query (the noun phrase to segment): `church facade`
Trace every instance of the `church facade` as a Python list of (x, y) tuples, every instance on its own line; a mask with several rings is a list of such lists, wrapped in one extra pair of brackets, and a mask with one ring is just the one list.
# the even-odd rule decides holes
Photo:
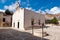
[(19, 8), (16, 12), (15, 10), (15, 13), (13, 15), (12, 22), (12, 26), (13, 28), (17, 28), (21, 30), (24, 30), (32, 27), (32, 25), (36, 26), (37, 27), (41, 25), (42, 23), (45, 24), (45, 18), (43, 14), (34, 12), (30, 10), (24, 9)]
[(32, 25), (36, 27), (40, 27), (42, 25), (40, 24), (45, 24), (45, 16), (43, 14), (34, 12), (35, 11), (27, 10), (29, 9), (20, 8), (19, 1), (18, 4), (16, 6), (16, 10), (13, 15), (12, 18), (12, 27), (15, 28), (22, 30), (28, 29), (33, 27), (32, 26)]

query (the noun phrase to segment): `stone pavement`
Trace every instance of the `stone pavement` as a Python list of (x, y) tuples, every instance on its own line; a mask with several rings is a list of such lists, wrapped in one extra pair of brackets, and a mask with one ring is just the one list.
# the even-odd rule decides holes
[[(41, 40), (41, 33), (42, 35), (41, 31), (42, 32), (41, 28), (39, 29), (34, 29), (34, 35), (30, 34), (32, 33), (32, 30), (29, 30), (21, 31), (17, 29), (18, 30), (11, 28), (0, 28), (0, 40)], [(44, 28), (44, 32), (46, 32), (50, 35), (48, 36), (46, 36), (42, 39), (47, 40), (60, 40), (60, 26), (49, 26), (48, 28)]]
[[(0, 40), (41, 40), (41, 37), (38, 37), (31, 34), (27, 32), (21, 31), (16, 30), (11, 28), (5, 28), (7, 27), (3, 28), (0, 28)], [(49, 40), (47, 38), (43, 38), (43, 40)]]
[(49, 34), (51, 35), (43, 38), (47, 38), (51, 40), (60, 40), (60, 26), (52, 26), (49, 28), (45, 29), (45, 31)]
[[(51, 24), (48, 28), (44, 28), (44, 32), (48, 33), (50, 35), (48, 36), (43, 37), (50, 40), (60, 40), (60, 26), (51, 26)], [(34, 29), (34, 35), (40, 37), (41, 37), (42, 33), (41, 34), (42, 30), (40, 29)], [(27, 30), (27, 32), (31, 33), (33, 31), (31, 30)]]

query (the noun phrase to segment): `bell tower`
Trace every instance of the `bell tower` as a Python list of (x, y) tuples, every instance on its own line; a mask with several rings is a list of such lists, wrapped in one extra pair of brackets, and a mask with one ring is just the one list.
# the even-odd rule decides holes
[(20, 8), (20, 2), (18, 1), (16, 5), (16, 10), (19, 10)]

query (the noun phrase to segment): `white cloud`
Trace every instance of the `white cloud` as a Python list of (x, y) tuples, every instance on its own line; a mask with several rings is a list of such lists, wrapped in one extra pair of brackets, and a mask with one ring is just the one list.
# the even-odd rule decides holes
[(36, 11), (35, 12), (43, 14), (45, 14), (45, 11), (43, 11), (40, 9)]
[(50, 14), (55, 14), (60, 13), (60, 8), (58, 7), (54, 7), (50, 9), (51, 10), (47, 9), (44, 11)]
[(25, 9), (32, 10), (33, 10), (32, 7), (25, 7)]
[(5, 12), (5, 10), (0, 9), (0, 12)]
[(46, 9), (45, 12), (51, 14), (52, 12), (48, 9)]
[(34, 12), (41, 13), (42, 10), (38, 9), (40, 10), (38, 10)]
[(31, 7), (25, 7), (25, 9), (31, 10), (36, 12), (39, 13), (42, 11), (40, 9), (36, 11), (36, 10)]
[(25, 9), (31, 10), (37, 13), (40, 13), (45, 14), (45, 12), (41, 10), (40, 9), (36, 11), (36, 10), (31, 7), (25, 7)]
[(53, 7), (53, 9), (52, 7), (50, 11), (54, 14), (59, 13), (60, 13), (60, 8), (58, 7)]
[(5, 4), (4, 9), (10, 9), (8, 10), (12, 11), (16, 9), (16, 3), (8, 6), (6, 5)]
[(31, 7), (25, 7), (25, 9), (27, 9), (38, 13), (38, 11), (37, 11)]
[(42, 15), (43, 14), (47, 13), (45, 11), (41, 11)]
[(60, 13), (60, 7), (54, 7), (49, 10), (50, 9), (46, 9), (45, 11), (43, 11), (40, 9), (36, 11), (35, 9), (32, 9), (32, 7), (28, 7), (30, 8), (26, 7), (26, 9), (34, 11), (38, 13), (41, 13), (46, 14), (44, 13), (55, 14)]

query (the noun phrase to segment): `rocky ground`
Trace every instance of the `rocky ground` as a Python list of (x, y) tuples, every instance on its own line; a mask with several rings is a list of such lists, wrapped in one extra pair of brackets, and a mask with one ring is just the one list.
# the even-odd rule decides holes
[[(0, 40), (41, 40), (42, 32), (41, 28), (37, 29), (34, 29), (34, 34), (32, 36), (32, 30), (29, 30), (21, 31), (17, 29), (11, 28), (0, 28)], [(60, 40), (60, 26), (56, 26), (50, 25), (52, 26), (46, 26), (48, 27), (44, 28), (44, 32), (48, 33), (49, 35), (50, 36), (45, 36), (44, 35), (43, 40)]]
[[(20, 31), (10, 28), (0, 28), (0, 40), (41, 40), (41, 37), (34, 36), (31, 34), (27, 32)], [(43, 38), (43, 40), (49, 40), (47, 38)]]

